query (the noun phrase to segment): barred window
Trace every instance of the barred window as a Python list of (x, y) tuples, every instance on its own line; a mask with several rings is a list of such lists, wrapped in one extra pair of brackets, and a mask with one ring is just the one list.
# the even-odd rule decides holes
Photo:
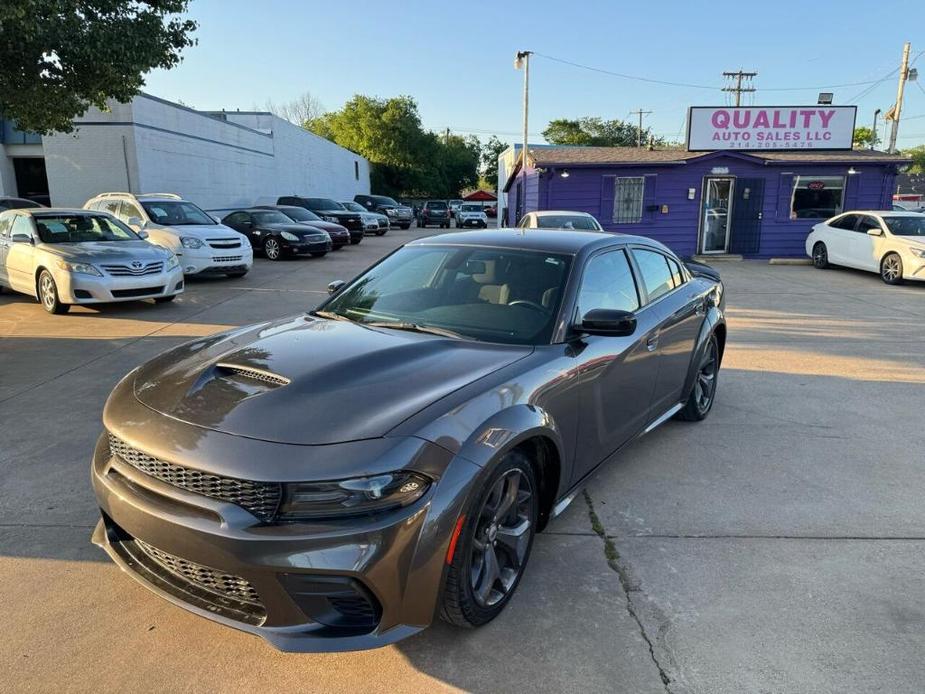
[(628, 224), (640, 222), (642, 218), (644, 187), (644, 177), (616, 177), (615, 182), (615, 187), (613, 213), (613, 222), (619, 224)]

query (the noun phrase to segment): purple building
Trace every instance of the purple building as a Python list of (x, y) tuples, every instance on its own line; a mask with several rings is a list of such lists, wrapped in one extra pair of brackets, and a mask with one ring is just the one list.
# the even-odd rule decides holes
[(805, 256), (804, 241), (814, 223), (848, 209), (890, 209), (896, 174), (911, 161), (899, 155), (870, 150), (717, 151), (571, 146), (529, 150), (525, 186), (519, 159), (505, 185), (509, 202), (506, 224), (514, 225), (524, 213), (539, 210), (575, 210), (593, 214), (607, 231), (641, 234), (662, 242), (684, 257), (699, 254), (740, 254), (749, 258)]

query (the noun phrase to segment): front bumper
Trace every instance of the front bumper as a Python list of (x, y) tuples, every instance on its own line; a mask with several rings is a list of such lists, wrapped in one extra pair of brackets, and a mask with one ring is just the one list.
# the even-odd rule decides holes
[(322, 241), (299, 242), (283, 241), (282, 247), (284, 251), (294, 255), (299, 255), (315, 253), (325, 253), (333, 250), (333, 244), (331, 240), (326, 240)]
[(207, 245), (197, 249), (181, 248), (173, 249), (179, 259), (181, 267), (185, 275), (204, 274), (219, 274), (233, 272), (247, 271), (253, 266), (253, 249), (248, 245), (242, 244), (240, 248), (226, 249), (217, 249), (211, 248)]
[[(352, 454), (361, 449), (373, 452), (374, 466), (394, 455), (405, 459), (405, 468), (425, 471), (436, 480), (425, 495), (409, 507), (377, 515), (335, 520), (273, 524), (260, 521), (238, 505), (200, 495), (154, 478), (111, 453), (107, 436), (100, 436), (92, 461), (92, 483), (102, 514), (92, 538), (119, 566), (151, 591), (198, 615), (259, 636), (281, 650), (307, 652), (358, 650), (389, 644), (420, 631), (431, 623), (437, 606), (450, 534), (481, 468), (419, 438), (385, 439), (334, 446), (288, 446), (232, 436), (175, 423), (140, 405), (119, 396), (118, 417), (127, 424), (115, 433), (126, 442), (160, 422), (159, 431), (170, 431), (170, 436), (159, 436), (150, 454), (178, 465), (188, 465), (191, 449), (206, 462), (202, 469), (208, 471), (211, 463), (236, 451), (238, 461), (279, 461), (295, 452), (300, 459), (311, 458), (314, 475), (328, 468), (328, 451), (318, 450), (336, 448), (330, 464), (346, 467)], [(353, 615), (363, 603), (374, 616), (365, 626), (339, 623), (336, 605), (345, 595), (354, 602), (345, 611)], [(271, 478), (280, 467), (261, 463), (260, 468)], [(116, 428), (107, 404), (107, 429)], [(330, 595), (318, 585), (332, 585)]]
[(179, 267), (172, 270), (152, 275), (146, 275), (135, 277), (117, 277), (109, 276), (99, 277), (76, 273), (56, 272), (55, 278), (60, 300), (67, 304), (89, 304), (139, 300), (170, 296), (184, 292), (183, 272)]
[(458, 220), (458, 225), (462, 227), (481, 228), (487, 228), (487, 220), (479, 218), (469, 218), (463, 217)]

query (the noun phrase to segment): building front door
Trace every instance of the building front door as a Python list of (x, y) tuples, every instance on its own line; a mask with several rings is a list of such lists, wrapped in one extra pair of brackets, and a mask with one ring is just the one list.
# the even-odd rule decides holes
[(733, 198), (735, 179), (730, 177), (707, 177), (704, 181), (704, 187), (701, 222), (701, 252), (705, 254), (727, 253), (728, 249), (731, 215), (730, 209)]

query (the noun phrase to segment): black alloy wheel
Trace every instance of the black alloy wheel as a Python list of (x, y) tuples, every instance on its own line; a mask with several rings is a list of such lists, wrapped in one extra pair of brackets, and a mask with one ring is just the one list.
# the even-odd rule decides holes
[(678, 414), (678, 418), (687, 421), (701, 421), (706, 417), (713, 405), (715, 398), (719, 368), (719, 357), (718, 342), (716, 336), (712, 335), (709, 340), (700, 359), (691, 393), (685, 406)]
[(267, 258), (272, 261), (276, 261), (280, 259), (282, 255), (282, 250), (279, 241), (275, 238), (270, 236), (265, 238), (263, 245), (264, 253)]
[(538, 511), (537, 486), (533, 469), (527, 456), (516, 450), (505, 456), (492, 475), (486, 487), (467, 512), (452, 562), (447, 572), (441, 609), (443, 619), (458, 626), (471, 627), (478, 626), (494, 619), (508, 602), (519, 584), (528, 560), (536, 530)]
[(829, 267), (827, 252), (827, 248), (823, 242), (817, 242), (813, 247), (813, 252), (812, 259), (814, 267), (818, 269), (825, 269)]

